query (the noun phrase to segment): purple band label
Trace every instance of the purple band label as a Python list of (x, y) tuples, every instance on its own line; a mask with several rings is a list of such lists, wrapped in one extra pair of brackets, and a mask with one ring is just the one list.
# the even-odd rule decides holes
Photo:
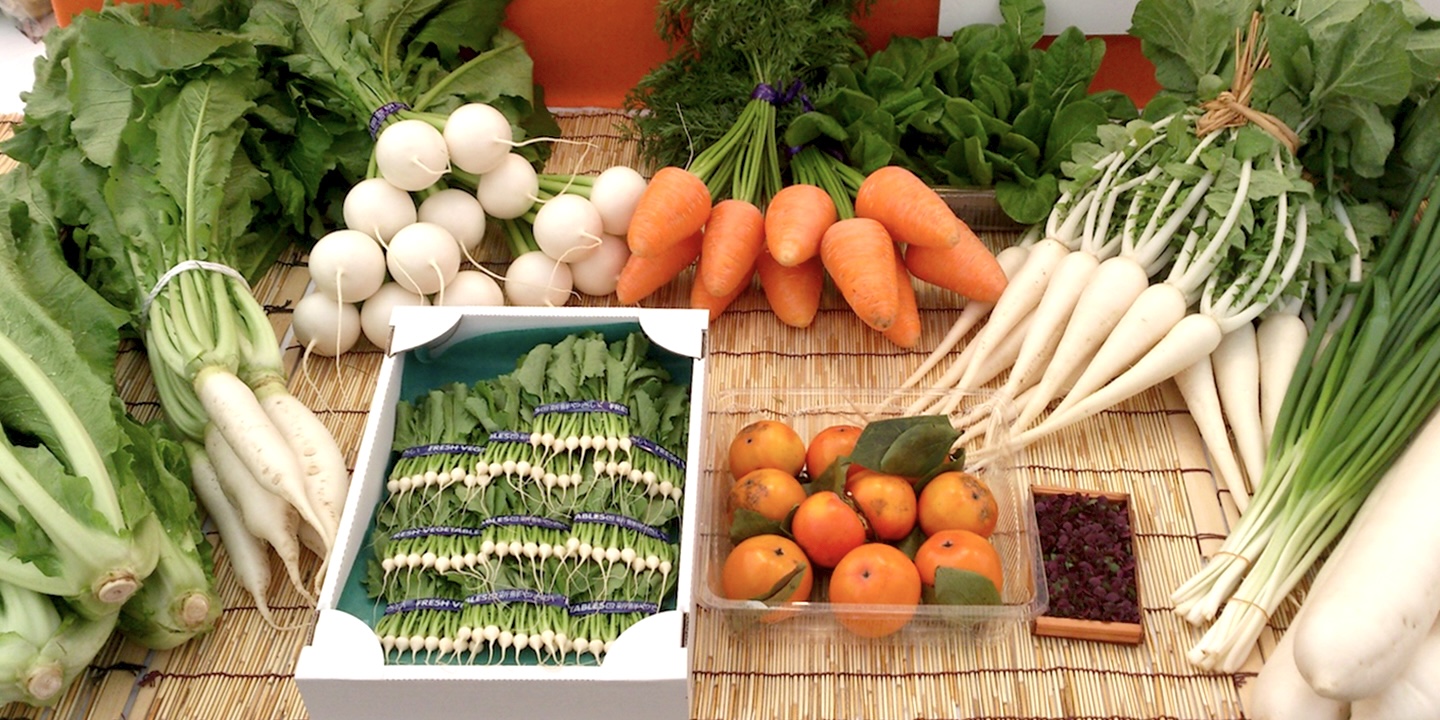
[(668, 450), (647, 438), (639, 436), (631, 436), (631, 443), (632, 445), (660, 458), (683, 472), (685, 469), (685, 461)]
[(654, 614), (660, 610), (657, 603), (642, 601), (604, 600), (580, 603), (570, 606), (570, 614), (577, 617), (595, 614), (617, 614), (640, 613), (648, 615)]
[(480, 525), (481, 528), (494, 527), (523, 526), (562, 531), (569, 530), (569, 525), (562, 521), (550, 518), (525, 515), (505, 515), (496, 516), (483, 520)]
[(534, 411), (535, 415), (558, 413), (605, 413), (628, 417), (630, 413), (628, 406), (608, 401), (587, 400), (585, 401), (571, 401), (550, 403), (537, 406)]
[(400, 458), (405, 459), (438, 455), (479, 455), (484, 452), (483, 447), (474, 445), (448, 443), (427, 445), (408, 448), (401, 453)]
[(666, 543), (670, 542), (667, 534), (660, 530), (630, 517), (613, 513), (595, 512), (578, 512), (572, 518), (572, 523), (589, 523), (610, 525), (630, 530), (640, 534)]
[(386, 616), (398, 613), (422, 611), (456, 612), (461, 610), (464, 604), (460, 601), (444, 598), (422, 598), (406, 600), (395, 603), (388, 604), (383, 612)]
[(491, 433), (488, 438), (490, 442), (516, 442), (529, 443), (531, 439), (531, 434), (527, 432), (513, 431), (497, 431)]
[(383, 124), (390, 116), (403, 110), (407, 110), (411, 107), (405, 103), (397, 102), (391, 102), (384, 105), (374, 111), (368, 123), (368, 129), (372, 140), (377, 138)]
[(464, 604), (474, 606), (479, 606), (506, 603), (521, 603), (546, 606), (568, 608), (569, 604), (567, 596), (557, 593), (543, 593), (535, 590), (515, 588), (498, 590), (470, 595), (465, 599)]
[(476, 537), (480, 535), (480, 530), (476, 528), (449, 526), (424, 526), (426, 527), (406, 528), (390, 535), (390, 540), (402, 540), (417, 539), (434, 536), (449, 537)]

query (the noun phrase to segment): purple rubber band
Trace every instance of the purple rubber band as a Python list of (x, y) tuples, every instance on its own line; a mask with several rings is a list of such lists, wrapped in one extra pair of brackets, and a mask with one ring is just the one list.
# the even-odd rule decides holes
[(384, 122), (392, 115), (403, 110), (407, 110), (411, 107), (404, 103), (396, 102), (392, 102), (383, 105), (372, 113), (369, 123), (369, 132), (372, 140), (376, 139)]

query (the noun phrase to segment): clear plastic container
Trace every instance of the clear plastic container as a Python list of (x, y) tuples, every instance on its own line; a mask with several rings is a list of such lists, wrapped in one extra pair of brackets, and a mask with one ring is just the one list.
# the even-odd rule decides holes
[[(716, 392), (707, 413), (705, 462), (699, 510), (699, 536), (696, 590), (698, 604), (720, 612), (732, 626), (747, 632), (779, 632), (812, 631), (816, 636), (853, 637), (833, 616), (834, 604), (820, 601), (787, 604), (785, 619), (775, 624), (759, 623), (761, 617), (776, 610), (759, 602), (725, 598), (721, 591), (722, 566), (732, 546), (725, 518), (729, 487), (734, 481), (727, 467), (730, 441), (743, 426), (762, 419), (781, 420), (795, 429), (806, 442), (825, 427), (845, 423), (863, 426), (873, 420), (934, 413), (928, 409), (944, 395), (920, 391), (865, 388), (805, 389), (757, 388)], [(1047, 608), (1048, 600), (1031, 493), (1015, 472), (1015, 455), (1000, 418), (1012, 415), (1013, 407), (987, 394), (974, 393), (961, 396), (957, 407), (946, 414), (954, 420), (986, 416), (989, 430), (981, 439), (965, 444), (968, 459), (982, 454), (986, 459), (974, 467), (967, 458), (966, 468), (984, 479), (997, 500), (1000, 516), (990, 540), (1001, 556), (1004, 583), (1000, 605), (955, 605), (921, 604), (905, 627), (888, 639), (917, 644), (940, 633), (963, 633), (979, 641), (997, 636), (1000, 629), (1026, 626)], [(885, 616), (906, 608), (888, 605), (845, 605), (846, 614)]]

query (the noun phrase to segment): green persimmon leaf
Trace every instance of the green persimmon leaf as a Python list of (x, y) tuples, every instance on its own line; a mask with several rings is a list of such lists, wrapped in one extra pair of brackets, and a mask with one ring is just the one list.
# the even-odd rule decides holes
[(880, 469), (890, 448), (908, 431), (917, 427), (942, 427), (954, 430), (944, 415), (919, 415), (909, 417), (891, 418), (869, 422), (863, 428), (850, 457), (850, 461), (865, 468)]
[(805, 563), (798, 563), (794, 568), (779, 579), (770, 590), (761, 596), (749, 599), (762, 602), (768, 606), (774, 607), (786, 604), (799, 588), (808, 567)]
[(771, 534), (788, 535), (787, 527), (789, 522), (772, 520), (757, 512), (746, 508), (736, 508), (728, 533), (731, 544), (738, 544), (746, 539), (760, 535)]
[(949, 422), (928, 422), (910, 426), (897, 436), (885, 451), (879, 464), (871, 467), (883, 473), (898, 475), (906, 477), (918, 477), (925, 474), (932, 468), (948, 459), (952, 445), (959, 435)]
[(903, 552), (913, 561), (919, 549), (923, 544), (927, 537), (923, 530), (917, 525), (905, 538), (896, 543), (896, 547)]
[(1012, 181), (1002, 181), (995, 183), (996, 200), (1002, 210), (1009, 217), (1019, 223), (1030, 224), (1038, 223), (1048, 217), (1060, 195), (1057, 178), (1051, 174), (1045, 174), (1026, 185)]
[(922, 587), (922, 599), (927, 604), (957, 605), (961, 606), (982, 605), (998, 605), (1002, 603), (1001, 596), (993, 581), (974, 571), (939, 566), (936, 570), (935, 585)]

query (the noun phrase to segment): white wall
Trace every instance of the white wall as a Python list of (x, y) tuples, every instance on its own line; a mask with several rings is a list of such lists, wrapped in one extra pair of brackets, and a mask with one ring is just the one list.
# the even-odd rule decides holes
[[(1125, 34), (1129, 27), (1129, 19), (1137, 0), (1046, 0), (1047, 34), (1056, 34), (1068, 27), (1075, 26), (1091, 34)], [(957, 28), (967, 24), (980, 23), (995, 23), (1001, 20), (996, 0), (940, 0), (938, 35), (949, 35)], [(1440, 16), (1440, 0), (1416, 0), (1434, 16)]]

